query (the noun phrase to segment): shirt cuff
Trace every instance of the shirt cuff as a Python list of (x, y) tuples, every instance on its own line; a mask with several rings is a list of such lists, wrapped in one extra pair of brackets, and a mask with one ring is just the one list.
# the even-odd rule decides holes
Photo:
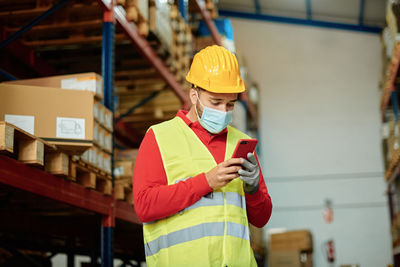
[(201, 173), (201, 174), (194, 176), (191, 180), (193, 181), (195, 190), (199, 197), (202, 197), (213, 191), (213, 190), (209, 185), (207, 180), (205, 176), (205, 173)]
[(259, 203), (264, 201), (264, 196), (259, 187), (258, 189), (255, 193), (250, 195), (250, 194), (245, 193), (246, 203), (251, 204)]

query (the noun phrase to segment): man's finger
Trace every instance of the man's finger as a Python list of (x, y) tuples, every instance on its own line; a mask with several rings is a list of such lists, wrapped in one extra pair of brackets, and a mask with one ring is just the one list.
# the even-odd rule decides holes
[(240, 169), (241, 171), (242, 167), (240, 166), (231, 166), (229, 167), (228, 167), (225, 169), (225, 173), (230, 174), (237, 174)]
[(245, 159), (243, 159), (243, 161), (242, 166), (247, 169), (250, 170), (252, 170), (257, 166), (253, 164), (252, 163)]
[(257, 165), (258, 165), (255, 155), (252, 153), (248, 153), (247, 156), (248, 159), (252, 164)]
[(238, 171), (238, 173), (240, 176), (244, 176), (249, 177), (253, 175), (254, 175), (255, 170), (253, 170), (249, 171), (245, 170), (242, 169)]
[(237, 165), (241, 165), (243, 161), (243, 159), (241, 158), (232, 158), (228, 160), (223, 162), (222, 164), (224, 164), (224, 166)]
[(236, 174), (229, 174), (225, 175), (222, 179), (222, 181), (226, 181), (224, 182), (228, 181), (229, 182), (238, 177), (238, 175)]

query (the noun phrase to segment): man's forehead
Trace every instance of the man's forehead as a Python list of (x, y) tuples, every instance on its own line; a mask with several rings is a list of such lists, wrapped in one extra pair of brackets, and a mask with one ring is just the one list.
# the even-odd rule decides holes
[(206, 91), (207, 95), (211, 98), (209, 99), (217, 100), (234, 101), (236, 101), (238, 96), (238, 94), (236, 93), (214, 93)]

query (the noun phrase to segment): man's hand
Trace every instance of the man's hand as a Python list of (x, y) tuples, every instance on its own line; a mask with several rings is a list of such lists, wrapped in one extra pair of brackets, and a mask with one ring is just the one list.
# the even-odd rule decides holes
[(238, 173), (240, 175), (240, 179), (244, 182), (243, 187), (244, 191), (248, 194), (253, 194), (258, 190), (260, 173), (258, 164), (254, 154), (252, 153), (248, 153), (247, 156), (248, 160), (242, 159), (243, 161), (242, 165), (243, 169), (239, 170)]
[(243, 164), (244, 159), (238, 158), (232, 158), (221, 163), (215, 167), (205, 174), (208, 183), (210, 187), (214, 190), (216, 190), (224, 186), (234, 179), (234, 178), (238, 177), (238, 171), (242, 169), (241, 165)]

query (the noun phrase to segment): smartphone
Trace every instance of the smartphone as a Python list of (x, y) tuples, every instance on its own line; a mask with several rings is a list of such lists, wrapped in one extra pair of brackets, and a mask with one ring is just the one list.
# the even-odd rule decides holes
[(255, 149), (258, 142), (258, 140), (256, 139), (240, 139), (238, 142), (233, 154), (232, 158), (242, 158), (247, 159), (247, 155), (249, 152), (253, 153)]

